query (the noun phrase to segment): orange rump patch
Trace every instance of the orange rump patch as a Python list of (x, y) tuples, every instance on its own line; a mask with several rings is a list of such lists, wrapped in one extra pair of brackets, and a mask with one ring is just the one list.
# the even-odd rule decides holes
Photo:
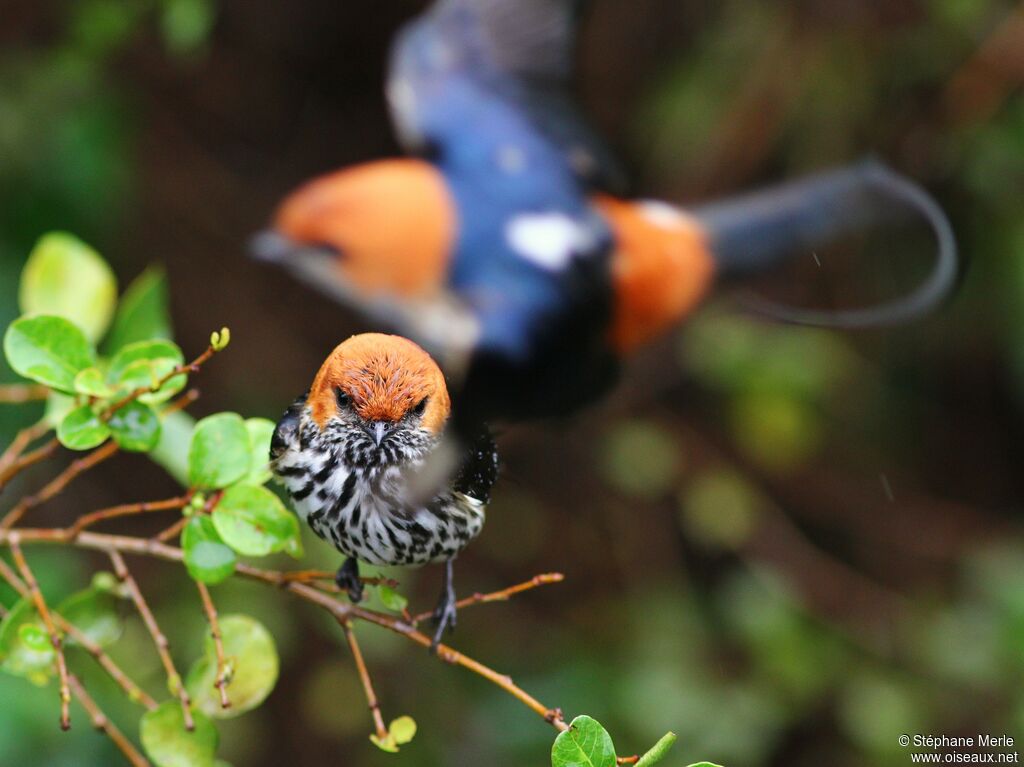
[(330, 174), (310, 182), (288, 197), (278, 210), (275, 225), (281, 234), (301, 243), (331, 246), (339, 252), (339, 268), (347, 280), (368, 293), (423, 297), (436, 293), (443, 286), (456, 233), (456, 213), (441, 174), (430, 164), (414, 159), (397, 159), (370, 163)]
[(666, 330), (693, 310), (707, 292), (713, 278), (714, 264), (704, 232), (697, 222), (680, 211), (663, 203), (627, 203), (607, 197), (598, 197), (593, 201), (610, 223), (617, 240), (612, 262), (612, 274), (615, 296), (615, 305), (611, 336), (613, 347), (620, 352), (627, 352)]

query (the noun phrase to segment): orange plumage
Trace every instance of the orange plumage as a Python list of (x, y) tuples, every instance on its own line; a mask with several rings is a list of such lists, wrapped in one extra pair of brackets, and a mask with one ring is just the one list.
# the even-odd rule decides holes
[(351, 399), (352, 407), (367, 422), (383, 421), (397, 423), (412, 409), (425, 400), (421, 427), (435, 434), (439, 434), (449, 416), (451, 404), (443, 373), (431, 357), (415, 343), (397, 336), (369, 333), (352, 337), (335, 348), (323, 364), (313, 382), (308, 399), (313, 418), (321, 427), (338, 412), (337, 393), (339, 389)]

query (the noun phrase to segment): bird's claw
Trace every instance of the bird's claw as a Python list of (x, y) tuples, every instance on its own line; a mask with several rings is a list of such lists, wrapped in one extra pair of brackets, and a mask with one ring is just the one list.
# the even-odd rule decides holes
[(436, 626), (429, 652), (436, 655), (445, 631), (452, 632), (457, 626), (457, 609), (454, 594), (446, 594), (433, 613), (432, 620)]
[(364, 589), (359, 571), (358, 562), (355, 558), (349, 557), (336, 573), (335, 580), (338, 587), (347, 593), (352, 603), (358, 603), (362, 601), (364, 594)]

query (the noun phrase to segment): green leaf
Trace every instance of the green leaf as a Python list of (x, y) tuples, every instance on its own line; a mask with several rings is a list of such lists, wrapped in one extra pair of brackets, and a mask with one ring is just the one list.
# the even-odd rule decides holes
[(568, 730), (558, 735), (552, 750), (552, 767), (616, 767), (616, 755), (610, 735), (597, 721), (588, 716), (579, 716), (572, 721)]
[(383, 738), (378, 737), (375, 733), (369, 736), (370, 741), (383, 751), (390, 753), (399, 753), (399, 747), (412, 741), (417, 731), (417, 724), (411, 716), (402, 716), (392, 721), (389, 727), (387, 735)]
[(131, 283), (121, 298), (113, 324), (103, 348), (112, 355), (123, 347), (134, 342), (158, 339), (171, 339), (173, 335), (168, 310), (168, 293), (165, 271), (160, 267), (150, 267)]
[(194, 430), (189, 451), (189, 485), (199, 488), (223, 488), (240, 480), (248, 474), (250, 469), (250, 440), (245, 422), (239, 415), (232, 413), (221, 413), (199, 420)]
[(183, 486), (189, 486), (189, 448), (196, 421), (192, 416), (181, 411), (177, 411), (163, 415), (160, 439), (156, 447), (149, 455), (150, 459), (166, 471)]
[(29, 257), (21, 276), (19, 302), (23, 313), (56, 315), (68, 319), (82, 329), (90, 341), (97, 342), (107, 329), (114, 311), (117, 295), (116, 279), (108, 265), (95, 250), (71, 235), (57, 232), (44, 235), (36, 245)]
[(185, 729), (183, 713), (179, 701), (171, 700), (163, 703), (157, 708), (143, 714), (140, 725), (140, 737), (144, 750), (157, 767), (214, 767), (216, 750), (219, 742), (219, 735), (213, 722), (200, 711), (192, 711), (195, 722), (195, 730), (190, 732)]
[(74, 388), (77, 393), (87, 396), (99, 398), (107, 398), (113, 396), (114, 390), (107, 385), (104, 375), (100, 369), (96, 367), (91, 367), (79, 372), (76, 376), (74, 382)]
[(262, 418), (249, 418), (245, 423), (249, 434), (251, 455), (249, 476), (245, 480), (246, 484), (263, 485), (273, 477), (269, 467), (269, 455), (271, 439), (276, 426), (272, 421)]
[(62, 445), (72, 450), (82, 451), (91, 449), (103, 443), (111, 435), (111, 431), (105, 423), (96, 414), (91, 405), (83, 405), (69, 412), (61, 422), (57, 430), (57, 436)]
[[(161, 340), (151, 340), (132, 343), (122, 347), (111, 361), (108, 373), (108, 380), (110, 384), (129, 392), (144, 388), (153, 388), (167, 375), (184, 363), (184, 355), (178, 346), (171, 341)], [(139, 397), (140, 401), (153, 404), (165, 401), (183, 389), (187, 381), (187, 375), (181, 374), (174, 377), (164, 383), (158, 391), (146, 393)]]
[(232, 718), (258, 707), (274, 689), (279, 673), (279, 658), (272, 635), (261, 623), (246, 615), (227, 615), (220, 618), (220, 627), (229, 680), (227, 691), (230, 701), (230, 708), (222, 709), (219, 693), (214, 685), (217, 677), (217, 656), (212, 636), (207, 635), (204, 656), (194, 664), (187, 677), (186, 686), (196, 706), (210, 716), (218, 718)]
[(381, 602), (387, 609), (401, 613), (408, 605), (408, 599), (403, 596), (390, 587), (385, 584), (381, 584), (378, 588), (378, 592)]
[(11, 674), (27, 678), (35, 684), (44, 685), (55, 671), (55, 653), (52, 644), (40, 645), (34, 639), (39, 630), (46, 634), (45, 628), (30, 599), (22, 598), (14, 606), (0, 624), (0, 669)]
[[(114, 591), (94, 585), (89, 588), (71, 595), (57, 606), (56, 611), (70, 623), (80, 630), (92, 641), (102, 647), (109, 646), (119, 639), (123, 630), (123, 624), (119, 613), (120, 599)], [(66, 641), (70, 646), (77, 643), (70, 635)], [(94, 584), (102, 582), (94, 578)]]
[(677, 736), (670, 732), (661, 738), (637, 763), (636, 767), (650, 767), (662, 761), (677, 741)]
[(129, 452), (148, 452), (156, 446), (160, 437), (161, 425), (159, 416), (151, 406), (133, 400), (113, 413), (107, 422), (114, 439), (122, 450)]
[(82, 331), (68, 320), (54, 316), (35, 316), (18, 319), (8, 327), (4, 340), (4, 353), (11, 367), (20, 375), (66, 393), (74, 392), (75, 377), (81, 371), (96, 364), (95, 351)]
[(236, 485), (227, 489), (212, 513), (213, 522), (222, 539), (239, 553), (249, 556), (263, 556), (283, 550), (291, 539), (298, 537), (299, 533), (298, 519), (286, 509), (277, 496), (266, 488), (248, 485)]
[(414, 719), (409, 716), (403, 716), (391, 721), (389, 728), (389, 732), (397, 744), (402, 745), (409, 743), (414, 739), (417, 731), (417, 725)]
[(236, 557), (234, 550), (224, 544), (209, 516), (197, 515), (190, 519), (183, 530), (181, 539), (185, 564), (192, 578), (207, 584), (216, 584), (227, 578), (235, 571)]

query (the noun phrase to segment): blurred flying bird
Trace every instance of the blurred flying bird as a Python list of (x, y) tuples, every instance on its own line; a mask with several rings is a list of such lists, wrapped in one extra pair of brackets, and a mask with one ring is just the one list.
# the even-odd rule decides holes
[(471, 448), (462, 454), (458, 473), (433, 498), (421, 503), (407, 499), (404, 475), (422, 465), (436, 447), (451, 410), (443, 373), (422, 348), (401, 337), (366, 333), (346, 340), (331, 353), (317, 374), (308, 393), (297, 399), (279, 422), (272, 438), (271, 465), (276, 477), (284, 484), (297, 510), (314, 532), (348, 557), (337, 574), (337, 582), (356, 603), (364, 596), (358, 561), (380, 566), (416, 566), (431, 563), (445, 563), (444, 589), (436, 611), (435, 648), (446, 628), (454, 627), (456, 615), (452, 560), (483, 527), (485, 510), (497, 471), (496, 449), (488, 431), (481, 429)]
[(956, 277), (956, 249), (945, 215), (922, 190), (876, 163), (868, 162), (690, 212), (662, 202), (625, 201), (618, 197), (621, 176), (604, 144), (577, 110), (569, 87), (580, 3), (572, 0), (440, 0), (400, 32), (395, 43), (387, 92), (400, 140), (417, 157), (374, 162), (315, 179), (287, 198), (277, 212), (273, 229), (253, 240), (256, 255), (279, 262), (322, 290), (424, 346), (448, 373), (457, 405), (452, 425), (463, 441), (488, 419), (518, 419), (573, 412), (611, 387), (620, 361), (636, 347), (677, 324), (694, 309), (716, 280), (766, 270), (786, 257), (913, 212), (926, 218), (937, 236), (939, 254), (933, 275), (907, 299), (873, 309), (833, 314), (771, 309), (786, 320), (850, 327), (905, 320), (929, 310), (948, 293)]

